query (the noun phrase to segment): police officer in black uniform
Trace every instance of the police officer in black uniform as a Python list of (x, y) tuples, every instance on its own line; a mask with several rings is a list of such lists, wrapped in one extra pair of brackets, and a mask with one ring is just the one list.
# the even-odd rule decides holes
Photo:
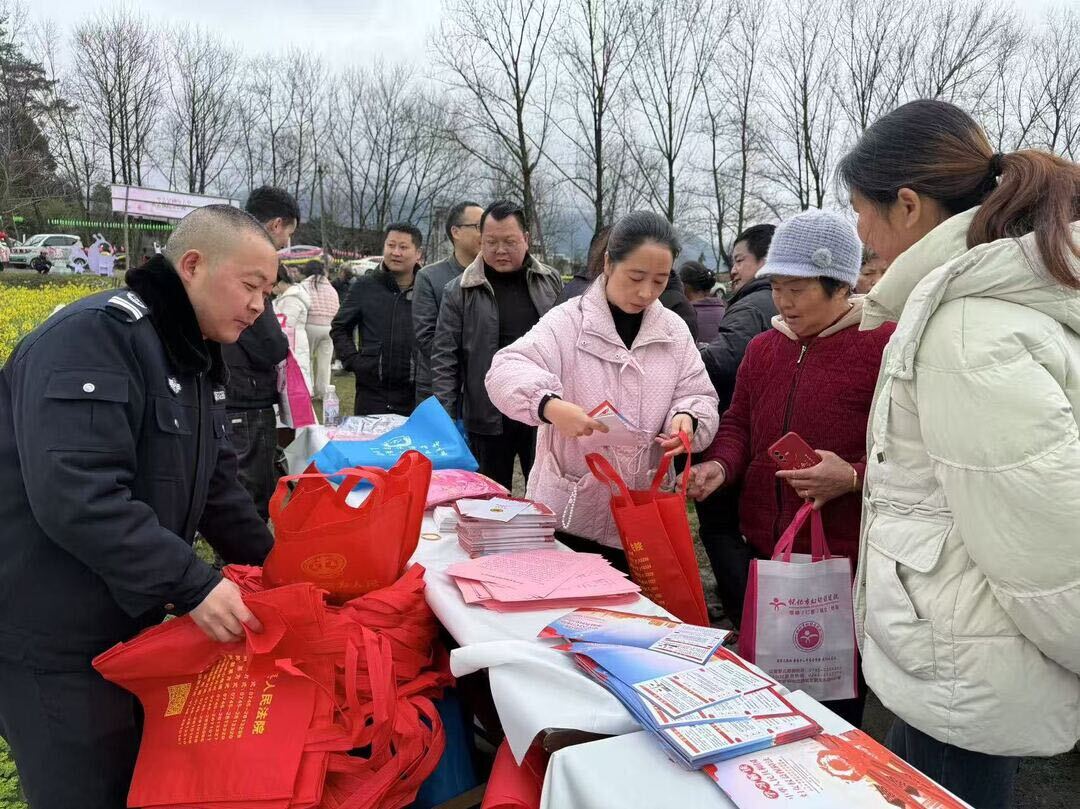
[(197, 529), (229, 563), (261, 564), (273, 540), (237, 477), (235, 454), (228, 443), (221, 344), (233, 342), (259, 315), (276, 278), (277, 256), (267, 233), (251, 215), (229, 206), (212, 206), (194, 211), (178, 225), (161, 255), (127, 274), (127, 287), (92, 295), (62, 309), (24, 338), (0, 373), (0, 732), (9, 743), (31, 809), (120, 809), (124, 806), (140, 738), (141, 716), (136, 698), (98, 676), (89, 663), (95, 655), (161, 621), (166, 613), (189, 615), (210, 637), (225, 642), (243, 637), (243, 625), (261, 631), (233, 584), (196, 556), (192, 546)]

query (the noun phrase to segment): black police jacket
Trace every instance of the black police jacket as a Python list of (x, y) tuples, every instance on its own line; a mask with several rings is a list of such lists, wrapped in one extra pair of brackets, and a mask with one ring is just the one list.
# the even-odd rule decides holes
[[(415, 405), (415, 336), (412, 312), (413, 286), (401, 290), (392, 274), (381, 265), (377, 269), (355, 280), (332, 323), (330, 331), (336, 354), (344, 366), (355, 374), (356, 386), (354, 413), (360, 415), (387, 413), (410, 415)], [(359, 349), (352, 333), (359, 331)]]
[(224, 386), (226, 373), (217, 343), (204, 341), (182, 282), (165, 259), (159, 256), (127, 275), (128, 288), (97, 293), (65, 307), (24, 338), (0, 373), (0, 658), (48, 669), (83, 668), (94, 655), (160, 621), (167, 612), (182, 613), (196, 607), (220, 580), (220, 574), (196, 556), (191, 544), (198, 529), (228, 562), (260, 564), (272, 545), (272, 536), (237, 477), (236, 457), (228, 441)]

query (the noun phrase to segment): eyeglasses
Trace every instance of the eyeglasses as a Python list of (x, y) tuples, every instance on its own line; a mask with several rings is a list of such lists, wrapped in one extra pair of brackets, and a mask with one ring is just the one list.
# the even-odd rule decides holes
[(452, 227), (461, 228), (473, 228), (479, 231), (480, 229), (480, 223), (472, 223), (470, 224), (465, 224), (455, 225)]

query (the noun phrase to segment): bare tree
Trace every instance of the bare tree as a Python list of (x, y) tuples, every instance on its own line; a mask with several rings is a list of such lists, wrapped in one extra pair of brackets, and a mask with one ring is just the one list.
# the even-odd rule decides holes
[[(319, 161), (319, 148), (324, 138), (327, 127), (320, 126), (319, 115), (324, 108), (324, 98), (326, 83), (326, 67), (320, 59), (303, 50), (294, 50), (288, 56), (285, 80), (288, 91), (288, 102), (293, 114), (292, 125), (287, 141), (292, 146), (289, 161), (291, 185), (296, 200), (302, 199), (302, 187), (309, 193), (309, 210), (313, 210), (317, 182), (315, 178)], [(307, 187), (303, 186), (305, 180), (311, 182)]]
[(836, 134), (836, 96), (827, 90), (833, 86), (833, 68), (836, 56), (833, 35), (834, 10), (832, 0), (797, 0), (788, 6), (788, 12), (781, 20), (771, 68), (770, 86), (771, 106), (770, 136), (764, 144), (770, 167), (767, 175), (804, 210), (810, 207), (823, 207), (831, 175), (832, 148)]
[(288, 158), (285, 148), (285, 137), (291, 129), (295, 112), (285, 79), (287, 68), (284, 59), (264, 55), (249, 63), (246, 73), (245, 89), (240, 108), (242, 141), (249, 166), (249, 186), (264, 182), (280, 186), (288, 182)]
[[(636, 175), (644, 194), (662, 215), (674, 222), (680, 210), (679, 192), (687, 159), (687, 148), (700, 114), (696, 104), (728, 24), (729, 9), (723, 0), (654, 0), (635, 19), (634, 36), (641, 45), (630, 76), (637, 115), (621, 122), (623, 135), (635, 163)], [(638, 126), (643, 133), (640, 137), (630, 130)]]
[(926, 34), (922, 14), (926, 0), (842, 0), (839, 10), (840, 16), (838, 54), (842, 68), (837, 74), (835, 90), (838, 102), (852, 127), (861, 132), (877, 119), (898, 105), (903, 97), (916, 56), (919, 41)]
[(941, 99), (957, 102), (969, 101), (982, 95), (990, 85), (994, 62), (1000, 38), (1019, 27), (1016, 9), (1000, 0), (991, 3), (984, 0), (937, 0), (920, 7), (919, 12), (926, 22), (921, 31), (919, 51), (913, 64), (913, 88), (915, 97)]
[(452, 77), (449, 82), (465, 96), (452, 129), (448, 132), (483, 169), (494, 185), (506, 188), (521, 199), (532, 227), (535, 244), (542, 255), (544, 239), (534, 192), (534, 176), (545, 152), (551, 125), (556, 86), (553, 67), (552, 38), (563, 0), (454, 0), (446, 7), (441, 39), (453, 46), (439, 49), (436, 56)]
[(351, 67), (345, 70), (331, 87), (330, 116), (333, 121), (330, 146), (336, 159), (337, 169), (343, 179), (350, 227), (355, 228), (364, 224), (371, 160), (374, 152), (367, 147), (364, 129), (364, 106), (368, 90), (367, 75), (362, 70)]
[(771, 17), (771, 0), (738, 0), (734, 6), (732, 30), (722, 56), (716, 59), (711, 74), (702, 91), (704, 105), (703, 130), (708, 142), (707, 190), (705, 196), (710, 229), (715, 236), (717, 257), (726, 264), (731, 264), (726, 245), (730, 239), (742, 230), (753, 201), (752, 177), (754, 165), (761, 148), (757, 116), (762, 88), (762, 52), (767, 45), (768, 23)]
[(74, 64), (74, 74), (79, 102), (98, 118), (102, 132), (99, 142), (108, 154), (111, 182), (141, 185), (165, 82), (158, 37), (147, 20), (124, 6), (116, 6), (77, 26), (75, 30), (75, 51), (80, 55)]
[(1080, 16), (1073, 8), (1057, 7), (1049, 13), (1042, 35), (1033, 40), (1033, 55), (1026, 81), (1032, 126), (1024, 132), (1020, 144), (1050, 150), (1076, 160), (1080, 151), (1080, 54), (1077, 50), (1077, 42), (1080, 35)]
[(620, 162), (611, 160), (612, 154), (618, 149), (612, 116), (621, 112), (622, 86), (640, 44), (634, 35), (635, 0), (573, 0), (568, 9), (570, 19), (560, 43), (560, 63), (565, 80), (561, 85), (566, 121), (556, 117), (555, 124), (574, 152), (572, 160), (551, 159), (552, 167), (590, 204), (594, 235), (607, 224), (612, 188), (622, 179), (615, 174)]
[(100, 165), (101, 153), (92, 134), (97, 123), (86, 116), (85, 111), (67, 100), (69, 77), (62, 72), (57, 60), (55, 43), (61, 40), (60, 33), (54, 21), (45, 20), (38, 29), (37, 50), (49, 82), (46, 97), (47, 134), (51, 143), (61, 181), (77, 192), (80, 205), (89, 212), (93, 187), (102, 179)]
[(239, 61), (235, 47), (200, 28), (184, 28), (174, 34), (168, 46), (169, 62), (172, 68), (169, 80), (169, 124), (178, 146), (176, 158), (182, 168), (184, 185), (187, 191), (202, 193), (221, 176), (234, 149), (236, 119), (234, 89), (238, 75)]

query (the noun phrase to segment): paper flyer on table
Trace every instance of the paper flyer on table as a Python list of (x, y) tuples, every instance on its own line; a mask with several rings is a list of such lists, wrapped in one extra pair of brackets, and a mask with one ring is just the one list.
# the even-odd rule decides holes
[[(660, 728), (654, 720), (655, 711), (651, 711), (648, 703), (629, 686), (607, 670), (592, 657), (580, 653), (575, 656), (579, 666), (594, 679), (613, 693), (643, 727), (653, 732), (653, 736), (665, 749), (671, 759), (682, 767), (693, 769), (714, 762), (814, 734), (819, 731), (818, 725), (792, 708), (783, 716), (741, 717), (720, 722), (680, 724), (673, 728)], [(571, 644), (565, 648), (588, 646), (592, 644)], [(679, 663), (673, 658), (667, 658), (673, 666)], [(601, 652), (596, 657), (604, 657)]]
[(774, 683), (726, 660), (710, 662), (703, 666), (632, 684), (635, 690), (655, 705), (676, 718), (702, 710), (750, 692), (766, 688)]
[(468, 499), (458, 499), (457, 504), (457, 510), (460, 515), (468, 518), (506, 523), (510, 522), (517, 516), (530, 509), (531, 504), (525, 501), (495, 497), (486, 500)]
[(794, 708), (772, 688), (765, 688), (723, 702), (701, 710), (676, 717), (664, 711), (648, 700), (644, 700), (642, 704), (658, 727), (662, 728), (750, 719), (757, 719), (789, 715), (796, 712)]
[(561, 617), (539, 632), (539, 638), (561, 638), (573, 641), (584, 641), (637, 647), (659, 652), (698, 664), (704, 664), (731, 635), (730, 631), (686, 624), (654, 616), (641, 615), (597, 608), (583, 608)]
[(788, 696), (792, 704), (816, 720), (824, 732), (811, 738), (705, 766), (704, 771), (740, 809), (780, 808), (819, 809), (968, 809), (972, 808), (864, 734), (800, 691)]
[(801, 713), (789, 716), (739, 720), (731, 722), (694, 725), (660, 730), (660, 738), (687, 759), (713, 759), (728, 752), (738, 750), (742, 753), (748, 750), (769, 748), (787, 743), (785, 737), (819, 729), (816, 724)]

